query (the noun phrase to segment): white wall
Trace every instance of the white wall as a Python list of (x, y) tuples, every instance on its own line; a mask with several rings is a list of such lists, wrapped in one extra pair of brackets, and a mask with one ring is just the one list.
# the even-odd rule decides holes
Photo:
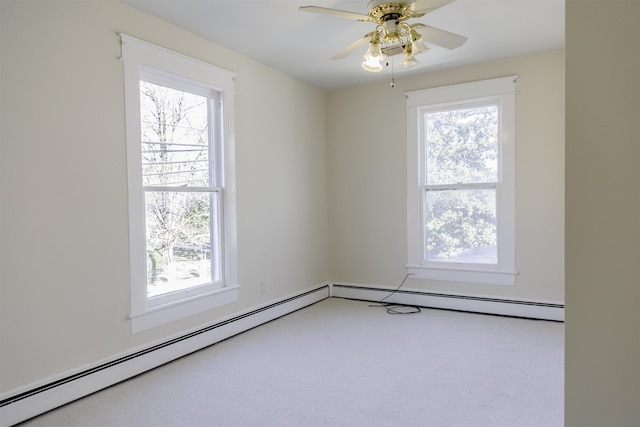
[(428, 281), (408, 280), (405, 286), (410, 288), (564, 302), (564, 51), (557, 50), (409, 77), (397, 73), (395, 89), (387, 82), (333, 91), (329, 93), (327, 101), (329, 180), (330, 276), (333, 281), (390, 286), (398, 285), (406, 273), (407, 254), (406, 235), (406, 125), (404, 92), (421, 89), (517, 74), (516, 125), (516, 267), (519, 272), (515, 287)]
[(566, 52), (566, 127), (567, 131), (566, 152), (566, 282), (567, 288), (565, 405), (566, 427), (622, 426), (640, 426), (640, 282), (639, 277), (640, 219), (640, 142), (638, 134), (638, 123), (640, 116), (640, 58), (638, 54), (640, 2), (633, 0), (599, 1), (567, 0)]
[[(0, 5), (1, 192), (0, 259), (0, 394), (131, 349), (326, 281), (328, 277), (326, 199), (325, 92), (112, 0), (89, 1), (1, 0)], [(239, 302), (133, 336), (129, 327), (129, 280), (126, 157), (124, 131), (123, 73), (120, 56), (119, 31), (238, 73), (236, 98), (239, 279), (242, 286)], [(267, 293), (260, 294), (260, 281), (267, 283)]]

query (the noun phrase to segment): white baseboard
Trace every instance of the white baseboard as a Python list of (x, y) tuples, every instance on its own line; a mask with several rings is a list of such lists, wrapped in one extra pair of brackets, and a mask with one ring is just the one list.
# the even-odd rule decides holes
[(5, 427), (13, 425), (127, 379), (203, 348), (330, 297), (330, 286), (325, 284), (318, 287), (291, 295), (253, 309), (248, 310), (161, 342), (81, 368), (14, 391), (9, 392), (0, 397), (0, 426)]
[(470, 295), (458, 293), (450, 293), (412, 289), (401, 289), (392, 294), (394, 289), (370, 285), (346, 283), (333, 283), (331, 295), (335, 297), (369, 301), (379, 301), (391, 294), (385, 301), (391, 303), (416, 306), (510, 316), (557, 321), (564, 321), (564, 303), (555, 301), (548, 301), (525, 299), (511, 299), (479, 295)]

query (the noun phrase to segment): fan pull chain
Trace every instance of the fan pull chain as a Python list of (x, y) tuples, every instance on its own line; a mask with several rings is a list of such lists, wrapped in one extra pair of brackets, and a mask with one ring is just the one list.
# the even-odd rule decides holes
[(391, 81), (390, 85), (392, 89), (393, 88), (395, 87), (395, 79), (394, 66), (394, 62), (393, 57), (390, 58), (391, 64)]

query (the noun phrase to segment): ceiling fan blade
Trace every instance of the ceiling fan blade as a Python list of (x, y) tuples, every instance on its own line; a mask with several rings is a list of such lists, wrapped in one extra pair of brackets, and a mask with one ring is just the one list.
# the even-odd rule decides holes
[(433, 11), (445, 5), (454, 1), (455, 0), (417, 0), (410, 5), (410, 9), (414, 12), (420, 14), (425, 14)]
[(351, 54), (359, 48), (365, 45), (369, 42), (372, 37), (373, 33), (369, 33), (360, 38), (346, 47), (336, 54), (331, 58), (332, 60), (341, 59)]
[(370, 22), (370, 16), (358, 13), (327, 8), (315, 6), (302, 6), (298, 8), (301, 11), (324, 14), (363, 22)]
[(436, 28), (425, 24), (415, 24), (410, 27), (415, 29), (418, 33), (422, 35), (424, 42), (429, 43), (451, 50), (460, 47), (467, 41), (467, 37)]

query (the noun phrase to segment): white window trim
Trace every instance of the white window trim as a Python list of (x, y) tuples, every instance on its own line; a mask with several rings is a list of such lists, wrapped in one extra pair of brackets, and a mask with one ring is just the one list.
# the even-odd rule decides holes
[[(407, 271), (419, 279), (514, 286), (517, 273), (515, 267), (515, 100), (517, 75), (416, 91), (406, 92), (407, 122), (407, 234), (408, 256)], [(500, 174), (498, 188), (498, 268), (490, 268), (471, 264), (439, 263), (423, 263), (422, 199), (420, 174), (423, 169), (422, 145), (420, 139), (420, 116), (422, 110), (444, 105), (481, 101), (489, 99), (497, 99), (501, 106)]]
[[(124, 65), (125, 107), (127, 151), (127, 168), (129, 184), (129, 230), (131, 297), (131, 329), (134, 334), (238, 300), (237, 263), (236, 200), (235, 169), (234, 96), (235, 74), (209, 64), (143, 41), (121, 33), (122, 58)], [(150, 304), (146, 294), (146, 262), (144, 216), (144, 194), (139, 163), (130, 160), (139, 158), (140, 133), (139, 84), (141, 72), (164, 73), (182, 77), (186, 81), (197, 82), (220, 92), (223, 109), (223, 163), (224, 248), (223, 254), (224, 287), (199, 294), (186, 290), (182, 292), (183, 298), (158, 305)]]

